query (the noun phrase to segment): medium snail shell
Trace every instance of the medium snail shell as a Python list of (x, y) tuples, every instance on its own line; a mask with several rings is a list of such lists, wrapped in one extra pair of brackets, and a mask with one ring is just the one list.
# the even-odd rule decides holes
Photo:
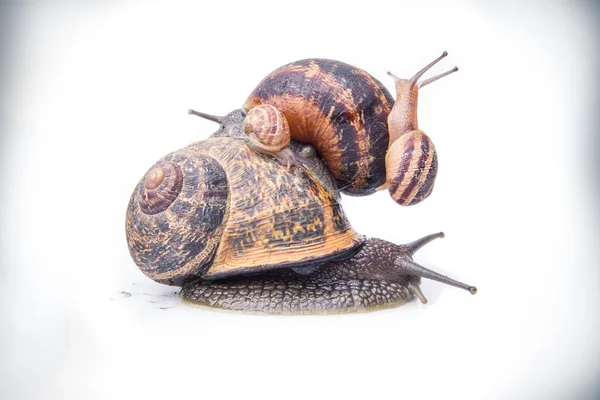
[(347, 194), (358, 195), (366, 195), (372, 193), (385, 182), (385, 156), (389, 142), (387, 118), (394, 102), (393, 98), (389, 92), (378, 80), (359, 68), (337, 61), (322, 59), (307, 59), (288, 64), (274, 71), (259, 83), (243, 105), (243, 111), (248, 112), (256, 106), (262, 104), (269, 104), (274, 106), (284, 114), (289, 125), (292, 140), (312, 144), (326, 163), (329, 170), (338, 182), (338, 186)]
[(139, 185), (140, 203), (140, 207), (145, 214), (152, 215), (165, 211), (175, 200), (181, 192), (182, 188), (183, 180), (181, 169), (178, 165), (172, 162), (165, 161), (152, 168), (145, 176), (143, 180), (143, 185)]
[[(414, 205), (428, 197), (432, 190), (437, 171), (437, 156), (431, 140), (422, 132), (418, 130), (417, 113), (418, 92), (420, 88), (456, 71), (457, 67), (428, 79), (418, 81), (429, 69), (446, 56), (445, 52), (419, 71), (409, 79), (401, 79), (388, 72), (396, 81), (396, 101), (379, 81), (361, 69), (336, 61), (320, 59), (303, 60), (288, 64), (269, 74), (254, 90), (243, 105), (243, 111), (248, 112), (258, 105), (265, 104), (273, 105), (285, 115), (289, 124), (291, 139), (314, 145), (343, 192), (355, 195), (367, 195), (378, 189), (390, 188), (390, 195), (400, 205)], [(413, 140), (417, 140), (421, 150), (415, 150)]]
[(352, 229), (341, 207), (329, 193), (303, 168), (288, 169), (249, 148), (243, 140), (225, 137), (214, 137), (191, 145), (159, 160), (140, 181), (132, 194), (127, 213), (126, 232), (130, 252), (136, 264), (149, 277), (157, 282), (173, 285), (181, 285), (188, 279), (199, 277), (210, 280), (286, 267), (306, 268), (316, 263), (347, 258), (358, 252), (366, 239)]
[(393, 143), (386, 157), (386, 167), (388, 179), (388, 189), (391, 196), (398, 204), (406, 206), (418, 203), (429, 196), (433, 188), (437, 170), (437, 155), (433, 143), (425, 133), (419, 130), (415, 130), (401, 136)]

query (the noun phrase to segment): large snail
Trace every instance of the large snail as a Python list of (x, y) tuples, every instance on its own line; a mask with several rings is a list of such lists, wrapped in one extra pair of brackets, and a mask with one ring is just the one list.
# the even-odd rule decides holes
[(434, 272), (415, 263), (411, 257), (422, 246), (443, 234), (433, 234), (406, 245), (398, 245), (379, 239), (366, 239), (353, 230), (336, 198), (333, 175), (310, 145), (302, 145), (292, 139), (287, 148), (302, 164), (303, 168), (289, 167), (248, 145), (243, 112), (236, 110), (223, 118), (190, 111), (220, 123), (219, 129), (209, 138), (163, 157), (142, 178), (132, 194), (127, 211), (126, 233), (130, 252), (136, 264), (149, 277), (160, 283), (182, 286), (183, 300), (201, 305), (237, 311), (272, 313), (333, 313), (359, 311), (400, 305), (416, 296), (422, 301), (427, 301), (419, 288), (421, 276), (474, 292), (478, 289)]

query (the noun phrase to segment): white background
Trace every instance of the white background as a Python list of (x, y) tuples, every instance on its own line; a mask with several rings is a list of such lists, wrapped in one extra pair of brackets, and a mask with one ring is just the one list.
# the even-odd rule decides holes
[[(53, 399), (256, 398), (594, 398), (600, 373), (597, 215), (591, 159), (595, 142), (590, 131), (598, 67), (595, 15), (583, 2), (507, 3), (486, 6), (470, 2), (346, 2), (335, 5), (312, 1), (231, 4), (193, 2), (34, 2), (0, 6), (4, 23), (1, 106), (1, 142), (0, 397)], [(357, 231), (401, 243), (443, 229), (447, 236), (422, 249), (416, 261), (480, 288), (477, 296), (427, 280), (421, 285), (430, 302), (425, 306), (416, 301), (399, 308), (364, 314), (320, 317), (260, 317), (217, 312), (183, 306), (173, 289), (150, 281), (137, 270), (127, 251), (124, 229), (125, 208), (134, 185), (155, 161), (167, 153), (208, 136), (217, 126), (186, 114), (188, 107), (219, 115), (239, 107), (256, 84), (270, 71), (288, 62), (309, 57), (334, 58), (365, 69), (393, 89), (387, 70), (407, 78), (446, 49), (450, 54), (431, 74), (459, 65), (460, 71), (422, 90), (419, 107), (420, 127), (430, 135), (438, 150), (440, 169), (434, 194), (421, 205), (401, 209), (383, 192), (367, 198), (343, 198), (344, 208)]]

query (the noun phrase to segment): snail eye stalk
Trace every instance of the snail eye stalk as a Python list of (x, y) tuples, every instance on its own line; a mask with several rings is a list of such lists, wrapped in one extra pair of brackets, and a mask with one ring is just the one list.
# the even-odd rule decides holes
[(212, 121), (217, 123), (222, 124), (223, 122), (224, 117), (220, 116), (216, 116), (196, 111), (192, 109), (189, 109), (188, 112), (189, 115), (193, 115)]

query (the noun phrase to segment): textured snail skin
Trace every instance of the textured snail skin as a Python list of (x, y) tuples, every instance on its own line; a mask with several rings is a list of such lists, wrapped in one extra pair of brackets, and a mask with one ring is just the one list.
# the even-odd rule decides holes
[(421, 282), (419, 277), (404, 274), (394, 262), (396, 259), (410, 256), (408, 248), (379, 239), (367, 239), (367, 241), (358, 254), (347, 260), (326, 263), (312, 273), (302, 275), (290, 270), (275, 271), (265, 274), (208, 282), (197, 279), (184, 283), (181, 295), (186, 302), (196, 305), (233, 311), (274, 314), (331, 314), (366, 311), (399, 306), (412, 299), (412, 294), (408, 287), (409, 282), (417, 285)]

